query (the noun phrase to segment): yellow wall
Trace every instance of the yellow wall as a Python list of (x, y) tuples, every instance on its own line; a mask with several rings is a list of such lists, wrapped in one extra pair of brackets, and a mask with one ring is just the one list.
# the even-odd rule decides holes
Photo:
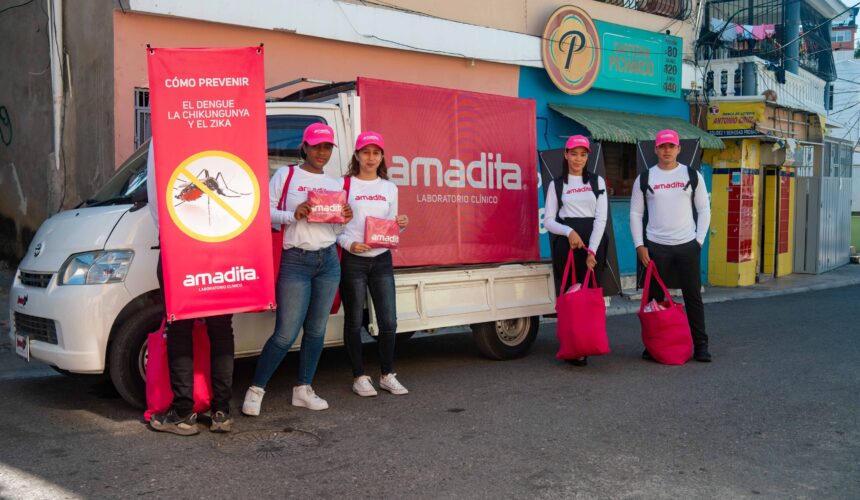
[[(725, 258), (727, 243), (727, 192), (729, 176), (724, 174), (712, 174), (712, 181), (710, 237), (708, 260), (708, 281), (711, 285), (722, 286), (732, 286), (727, 276), (727, 263)], [(711, 163), (715, 169), (718, 164)]]
[(712, 178), (712, 190), (711, 235), (708, 259), (708, 280), (711, 285), (734, 287), (751, 285), (755, 283), (757, 273), (759, 256), (759, 220), (760, 180), (758, 175), (753, 176), (753, 202), (751, 210), (744, 212), (739, 216), (740, 220), (751, 218), (752, 230), (751, 241), (752, 258), (744, 262), (729, 262), (727, 257), (728, 249), (729, 213), (729, 193), (731, 186), (732, 174), (759, 169), (761, 144), (758, 139), (730, 139), (724, 141), (727, 148), (721, 151), (706, 150), (702, 160), (712, 165), (714, 172)]

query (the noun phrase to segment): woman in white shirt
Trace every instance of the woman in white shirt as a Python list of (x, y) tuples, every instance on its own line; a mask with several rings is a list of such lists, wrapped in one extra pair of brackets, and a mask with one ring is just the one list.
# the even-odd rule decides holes
[[(293, 388), (292, 405), (315, 410), (328, 409), (328, 403), (314, 393), (311, 385), (323, 347), (327, 322), (340, 279), (340, 268), (335, 244), (337, 234), (343, 231), (343, 224), (309, 223), (307, 219), (310, 209), (307, 200), (308, 191), (342, 191), (342, 183), (340, 179), (325, 174), (323, 169), (331, 157), (335, 141), (333, 129), (322, 123), (315, 123), (305, 128), (301, 150), (304, 161), (301, 165), (280, 168), (270, 180), (270, 211), (272, 223), (283, 225), (283, 250), (276, 287), (277, 312), (274, 332), (263, 348), (257, 364), (251, 387), (247, 390), (242, 408), (244, 414), (252, 416), (259, 415), (266, 384), (281, 363), (302, 329), (303, 333), (299, 358), (299, 384)], [(280, 197), (286, 188), (285, 209), (279, 209)], [(345, 204), (343, 213), (349, 221), (353, 211)]]
[[(563, 173), (549, 184), (546, 195), (544, 225), (550, 234), (551, 249), (556, 289), (560, 295), (566, 291), (560, 289), (562, 277), (570, 248), (574, 249), (574, 267), (578, 284), (583, 283), (587, 269), (593, 270), (598, 281), (605, 262), (606, 246), (605, 230), (608, 207), (605, 182), (603, 178), (587, 170), (586, 165), (590, 151), (590, 142), (585, 136), (577, 135), (569, 138), (565, 146)], [(586, 365), (585, 357), (571, 362), (577, 365)]]
[(371, 377), (364, 374), (361, 331), (367, 294), (369, 288), (379, 329), (378, 344), (381, 367), (380, 388), (397, 395), (407, 394), (408, 390), (397, 380), (393, 367), (396, 327), (395, 287), (391, 252), (386, 248), (373, 248), (365, 243), (365, 225), (367, 217), (395, 220), (401, 231), (408, 225), (408, 216), (398, 213), (398, 187), (388, 179), (387, 170), (384, 158), (384, 140), (381, 134), (367, 130), (358, 136), (348, 175), (350, 184), (348, 202), (354, 211), (354, 216), (337, 240), (339, 245), (345, 250), (342, 255), (340, 291), (344, 312), (344, 342), (351, 362), (353, 374), (353, 391), (360, 396), (377, 396)]

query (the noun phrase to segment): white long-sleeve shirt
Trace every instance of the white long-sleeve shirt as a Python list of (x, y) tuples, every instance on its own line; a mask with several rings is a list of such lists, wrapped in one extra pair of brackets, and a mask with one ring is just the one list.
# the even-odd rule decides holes
[[(362, 180), (352, 176), (348, 199), (348, 203), (353, 211), (353, 218), (345, 227), (343, 232), (337, 239), (339, 245), (347, 251), (351, 250), (351, 245), (356, 242), (365, 243), (365, 222), (367, 216), (385, 219), (395, 219), (398, 214), (398, 188), (393, 182), (379, 178), (372, 180)], [(363, 257), (375, 257), (389, 250), (385, 248), (375, 248), (357, 255)]]
[(691, 188), (684, 189), (689, 180), (688, 167), (680, 163), (672, 170), (664, 170), (656, 166), (649, 168), (649, 184), (651, 188), (647, 194), (647, 199), (643, 199), (639, 176), (634, 182), (632, 191), (630, 213), (630, 226), (634, 244), (637, 248), (644, 244), (643, 233), (643, 219), (646, 202), (648, 212), (647, 237), (648, 241), (664, 245), (680, 245), (696, 239), (700, 245), (704, 243), (711, 218), (709, 197), (702, 174), (697, 172), (699, 180), (695, 195), (695, 203), (698, 219), (694, 220), (691, 200), (692, 192)]
[(561, 236), (567, 237), (573, 229), (556, 221), (556, 216), (563, 218), (581, 217), (586, 218), (594, 217), (594, 222), (592, 232), (587, 244), (589, 249), (596, 253), (604, 233), (607, 220), (608, 204), (604, 179), (598, 175), (598, 187), (605, 193), (596, 198), (589, 183), (583, 183), (582, 176), (568, 175), (567, 183), (564, 185), (561, 200), (563, 205), (559, 211), (554, 182), (550, 182), (547, 191), (545, 206), (544, 227), (551, 233)]
[[(317, 190), (340, 191), (344, 188), (342, 179), (332, 177), (324, 173), (316, 174), (308, 172), (298, 167), (280, 167), (269, 182), (270, 200), (270, 213), (273, 227), (277, 227), (282, 224), (286, 226), (283, 239), (283, 248), (287, 249), (295, 247), (305, 250), (314, 251), (327, 247), (335, 243), (336, 237), (343, 229), (343, 224), (308, 223), (307, 219), (296, 220), (294, 214), (296, 207), (306, 201), (308, 192)], [(286, 199), (286, 210), (281, 210), (277, 208), (288, 173), (290, 168), (295, 168), (289, 186)]]

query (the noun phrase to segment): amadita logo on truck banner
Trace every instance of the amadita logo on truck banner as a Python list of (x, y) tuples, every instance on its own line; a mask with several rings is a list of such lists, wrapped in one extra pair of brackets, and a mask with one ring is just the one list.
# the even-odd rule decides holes
[(227, 271), (223, 272), (191, 274), (187, 274), (182, 283), (184, 287), (199, 287), (199, 291), (233, 288), (239, 288), (243, 286), (243, 282), (259, 280), (256, 269), (242, 266), (235, 266)]
[(479, 160), (472, 161), (466, 165), (461, 159), (451, 158), (446, 168), (440, 159), (431, 157), (414, 157), (411, 162), (404, 156), (393, 156), (392, 165), (388, 168), (390, 180), (400, 186), (428, 186), (458, 188), (470, 187), (480, 189), (494, 189), (523, 190), (522, 169), (518, 164), (503, 162), (501, 153), (482, 153)]
[(403, 234), (397, 251), (392, 254), (394, 267), (530, 261), (539, 259), (537, 207), (537, 174), (535, 102), (531, 100), (474, 92), (360, 78), (357, 85), (362, 107), (360, 125), (362, 130), (383, 130), (385, 135), (389, 179), (399, 188), (398, 211), (409, 215), (411, 229)]

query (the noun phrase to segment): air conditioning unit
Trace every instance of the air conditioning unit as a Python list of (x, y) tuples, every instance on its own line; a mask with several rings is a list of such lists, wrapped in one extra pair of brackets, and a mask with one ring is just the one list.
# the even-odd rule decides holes
[(781, 147), (774, 150), (769, 143), (764, 143), (761, 148), (760, 159), (760, 163), (764, 165), (772, 165), (781, 166), (786, 163), (786, 147)]

